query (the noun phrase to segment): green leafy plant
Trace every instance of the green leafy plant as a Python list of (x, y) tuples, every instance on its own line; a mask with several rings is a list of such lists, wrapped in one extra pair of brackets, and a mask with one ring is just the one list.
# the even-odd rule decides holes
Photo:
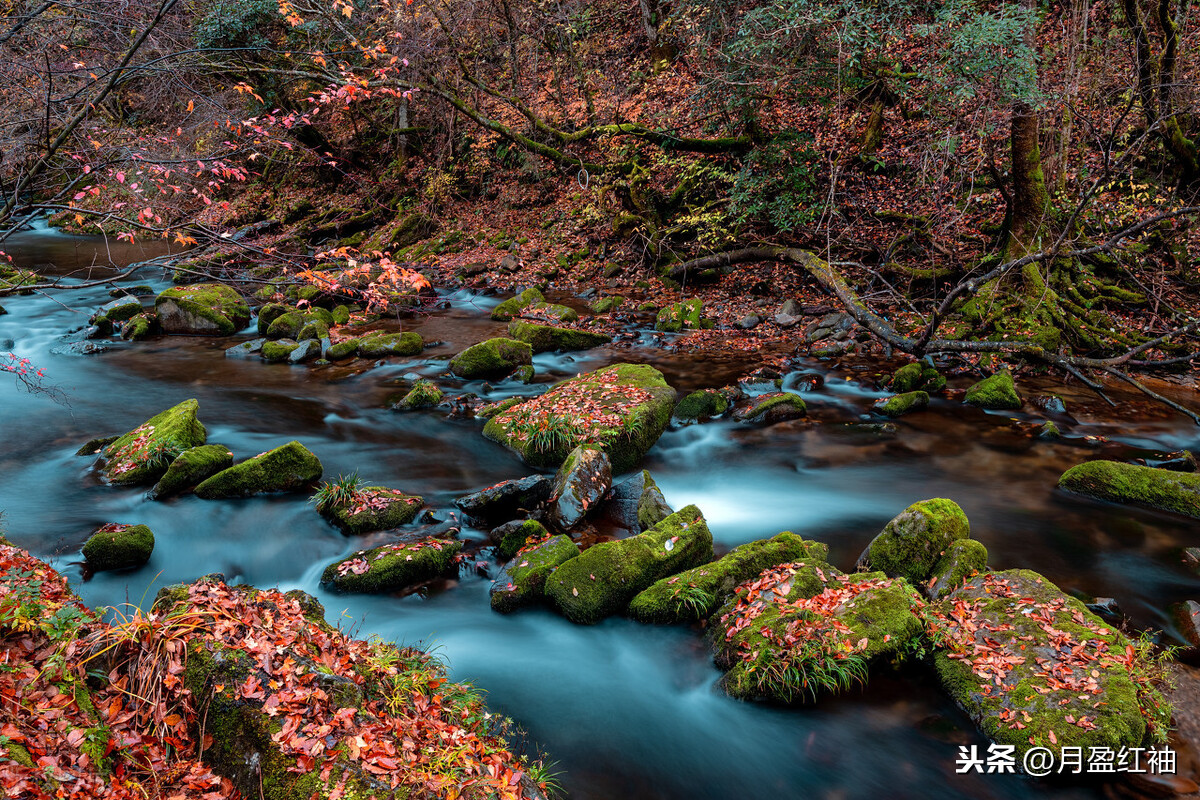
[(350, 505), (354, 500), (362, 482), (357, 472), (347, 475), (340, 475), (336, 480), (323, 482), (311, 499), (318, 511), (325, 511)]
[(701, 587), (689, 584), (678, 588), (673, 596), (676, 606), (676, 611), (680, 613), (687, 613), (696, 619), (700, 619), (708, 615), (709, 610), (715, 604), (715, 597)]

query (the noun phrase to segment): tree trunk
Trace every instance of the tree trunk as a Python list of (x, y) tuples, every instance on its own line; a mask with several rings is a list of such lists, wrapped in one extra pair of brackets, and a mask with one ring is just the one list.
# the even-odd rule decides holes
[(1011, 128), (1012, 190), (1012, 211), (1009, 248), (1010, 254), (1020, 254), (1036, 249), (1036, 240), (1046, 220), (1049, 203), (1042, 169), (1039, 142), (1039, 121), (1037, 113), (1026, 102), (1019, 102), (1014, 105)]

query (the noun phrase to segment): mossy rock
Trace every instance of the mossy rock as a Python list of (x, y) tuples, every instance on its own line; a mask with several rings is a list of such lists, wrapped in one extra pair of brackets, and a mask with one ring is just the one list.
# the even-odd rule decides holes
[(332, 315), (324, 309), (315, 308), (308, 311), (289, 310), (274, 318), (263, 333), (261, 323), (262, 317), (261, 312), (259, 329), (268, 339), (294, 339), (298, 341), (309, 339), (318, 339), (328, 337), (329, 329), (333, 324)]
[(332, 361), (351, 357), (356, 354), (362, 341), (356, 337), (333, 343), (326, 351), (325, 357)]
[(42, 282), (41, 277), (33, 271), (14, 268), (4, 265), (0, 265), (0, 289), (7, 290), (19, 290), (14, 293), (21, 295), (32, 294), (34, 290), (29, 288), (20, 288), (33, 286)]
[(830, 565), (813, 558), (773, 567), (739, 587), (733, 597), (721, 608), (713, 629), (717, 666), (728, 670), (720, 684), (732, 696), (745, 699), (765, 698), (780, 702), (812, 700), (822, 694), (839, 693), (866, 683), (872, 667), (881, 663), (894, 664), (904, 661), (914, 644), (924, 637), (925, 625), (920, 613), (924, 603), (905, 580), (888, 578), (879, 571), (846, 576)]
[(197, 416), (198, 400), (189, 399), (156, 415), (138, 427), (115, 440), (103, 450), (104, 463), (103, 474), (109, 482), (122, 485), (137, 485), (155, 481), (165, 473), (171, 463), (184, 451), (205, 444), (207, 433)]
[[(1107, 747), (1115, 750), (1143, 746), (1147, 740), (1165, 736), (1171, 708), (1148, 682), (1136, 682), (1130, 671), (1130, 653), (1139, 658), (1128, 639), (1041, 575), (1026, 569), (980, 574), (949, 594), (935, 609), (939, 624), (933, 628), (938, 646), (934, 662), (944, 688), (988, 738), (1000, 744), (1015, 746), (1019, 765), (1025, 752), (1034, 747), (1048, 748), (1059, 761), (1064, 747)], [(1154, 730), (1148, 732), (1147, 720), (1152, 720)]]
[(729, 400), (721, 392), (711, 389), (703, 389), (691, 393), (684, 397), (675, 407), (673, 415), (676, 419), (687, 422), (705, 420), (720, 416), (728, 410), (730, 405)]
[(347, 535), (357, 535), (394, 528), (409, 523), (416, 517), (424, 502), (422, 497), (409, 495), (399, 490), (381, 486), (365, 486), (355, 488), (353, 500), (345, 504), (317, 506), (320, 514)]
[(156, 333), (159, 329), (157, 317), (151, 314), (139, 313), (126, 321), (121, 329), (121, 338), (127, 341), (141, 341)]
[(395, 543), (360, 552), (328, 566), (322, 576), (321, 583), (338, 592), (353, 593), (387, 593), (400, 591), (419, 583), (454, 572), (455, 557), (462, 548), (462, 543), (455, 540), (428, 539), (413, 543)]
[(331, 318), (334, 325), (344, 325), (348, 323), (350, 318), (350, 312), (349, 307), (343, 304), (344, 305), (339, 305), (332, 309), (331, 314)]
[(452, 358), (449, 365), (450, 372), (456, 376), (468, 379), (496, 379), (504, 377), (513, 372), (518, 366), (531, 364), (533, 351), (530, 345), (524, 342), (506, 338), (493, 338), (469, 347)]
[(512, 339), (524, 342), (531, 346), (534, 353), (553, 351), (573, 351), (590, 349), (611, 342), (611, 337), (602, 333), (536, 324), (514, 319), (509, 325), (508, 333)]
[(651, 530), (625, 539), (597, 544), (562, 565), (551, 574), (546, 583), (546, 595), (563, 615), (576, 624), (594, 624), (611, 615), (624, 613), (634, 596), (658, 580), (708, 562), (713, 556), (711, 534), (699, 509), (691, 504), (664, 520)]
[(278, 363), (288, 361), (293, 353), (299, 347), (299, 343), (290, 339), (280, 339), (280, 340), (264, 342), (260, 350), (263, 359), (270, 363)]
[(532, 475), (525, 478), (506, 480), (479, 491), (456, 499), (455, 504), (473, 519), (496, 521), (515, 517), (537, 509), (549, 499), (552, 487), (552, 480), (544, 475)]
[(637, 521), (639, 530), (643, 532), (656, 526), (665, 519), (675, 513), (667, 503), (664, 496), (648, 471), (642, 470), (642, 490), (638, 499), (636, 510)]
[(903, 577), (916, 584), (921, 584), (929, 578), (942, 555), (954, 541), (969, 538), (969, 521), (960, 506), (944, 497), (916, 502), (889, 522), (868, 546), (859, 565), (884, 572), (891, 577)]
[(536, 374), (535, 367), (531, 364), (518, 366), (508, 378), (526, 385), (531, 383)]
[(521, 548), (514, 554), (510, 564), (499, 575), (490, 589), (490, 603), (493, 610), (503, 613), (509, 613), (523, 606), (542, 600), (546, 579), (555, 569), (580, 554), (579, 548), (568, 536), (559, 534)]
[(420, 354), (424, 346), (422, 338), (417, 332), (408, 331), (390, 334), (373, 335), (359, 340), (358, 349), (358, 356), (365, 358), (379, 358), (389, 356), (412, 356)]
[(487, 420), (502, 413), (524, 401), (526, 399), (518, 396), (516, 397), (511, 397), (495, 403), (487, 404), (478, 408), (475, 413), (475, 416), (481, 419)]
[(249, 496), (261, 493), (300, 491), (306, 490), (319, 480), (323, 471), (321, 463), (314, 454), (297, 441), (293, 441), (228, 468), (205, 480), (196, 487), (195, 494), (204, 499), (218, 499)]
[(417, 381), (405, 396), (393, 406), (394, 410), (402, 411), (422, 409), (433, 407), (442, 401), (444, 397), (443, 391), (431, 381), (423, 379)]
[(133, 525), (109, 524), (102, 527), (87, 540), (82, 549), (83, 554), (90, 568), (95, 571), (101, 571), (140, 567), (149, 561), (155, 544), (153, 532), (145, 525)]
[(162, 499), (194, 487), (206, 479), (231, 466), (233, 462), (233, 455), (226, 446), (219, 444), (208, 444), (186, 450), (172, 461), (166, 472), (153, 488), (151, 493), (154, 499)]
[(170, 288), (161, 293), (156, 300), (155, 308), (162, 330), (167, 333), (228, 336), (244, 328), (250, 320), (250, 310), (245, 300), (231, 287), (215, 283), (204, 283)]
[(806, 559), (824, 562), (828, 556), (828, 545), (806, 540), (791, 532), (785, 531), (768, 540), (759, 540), (740, 545), (718, 560), (661, 580), (635, 596), (629, 607), (629, 616), (646, 623), (671, 623), (690, 622), (708, 618), (730, 598), (738, 586), (774, 566)]
[(491, 312), (491, 319), (506, 322), (519, 315), (524, 308), (534, 303), (544, 302), (545, 298), (536, 287), (530, 287), (514, 297), (500, 303)]
[(78, 449), (75, 454), (77, 456), (84, 456), (93, 455), (98, 453), (110, 444), (118, 440), (121, 436), (110, 436), (108, 437), (100, 437), (92, 439), (87, 442)]
[(738, 421), (771, 424), (804, 417), (807, 412), (806, 404), (800, 396), (792, 393), (776, 393), (755, 398), (749, 406), (735, 412), (735, 417)]
[(556, 473), (551, 492), (548, 519), (553, 526), (560, 530), (566, 530), (575, 526), (590, 512), (596, 510), (612, 485), (612, 473), (611, 464), (603, 448), (587, 445), (582, 445), (572, 450)]
[(680, 332), (685, 329), (700, 329), (703, 306), (702, 301), (698, 297), (665, 307), (657, 312), (655, 329), (660, 331), (673, 332)]
[(888, 387), (897, 394), (904, 394), (916, 391), (921, 391), (932, 394), (941, 391), (946, 386), (946, 379), (932, 366), (924, 362), (913, 362), (902, 367), (894, 373)]
[[(614, 475), (634, 469), (667, 426), (676, 396), (659, 371), (647, 365), (617, 364), (558, 383), (539, 397), (516, 404), (491, 418), (482, 432), (485, 437), (513, 449), (529, 464), (538, 467), (558, 467), (573, 448), (583, 443), (597, 444), (608, 452)], [(552, 429), (562, 435), (552, 439), (540, 439), (537, 432)], [(580, 416), (588, 421), (583, 426), (577, 422)]]
[(556, 321), (562, 323), (578, 321), (579, 317), (575, 310), (565, 305), (548, 303), (544, 301), (538, 301), (523, 307), (520, 312), (521, 316), (530, 318)]
[(603, 314), (612, 312), (620, 308), (624, 301), (624, 298), (620, 296), (608, 296), (595, 301), (589, 306), (590, 310), (597, 314)]
[(974, 539), (964, 538), (952, 542), (933, 566), (930, 579), (921, 585), (922, 592), (931, 599), (940, 599), (959, 586), (967, 579), (986, 570), (988, 554), (986, 547), (980, 542)]
[(984, 409), (995, 410), (1014, 410), (1022, 408), (1022, 401), (1016, 390), (1012, 374), (1006, 370), (995, 374), (975, 384), (968, 388), (964, 397), (964, 402)]
[(1103, 460), (1097, 460), (1084, 463), (1071, 468), (1060, 477), (1058, 485), (1061, 489), (1087, 497), (1171, 512), (1200, 519), (1200, 473), (1189, 473)]
[(93, 315), (91, 320), (94, 324), (101, 319), (105, 319), (112, 323), (123, 322), (143, 313), (140, 301), (136, 297), (124, 296), (104, 305)]
[(924, 391), (913, 391), (878, 400), (873, 407), (875, 411), (889, 417), (895, 418), (912, 412), (927, 409), (930, 399), (929, 394)]
[[(257, 331), (260, 336), (267, 336), (272, 324), (284, 316), (291, 314), (299, 315), (299, 311), (293, 307), (282, 303), (269, 303), (259, 309), (257, 319)], [(288, 323), (289, 327), (293, 323)]]

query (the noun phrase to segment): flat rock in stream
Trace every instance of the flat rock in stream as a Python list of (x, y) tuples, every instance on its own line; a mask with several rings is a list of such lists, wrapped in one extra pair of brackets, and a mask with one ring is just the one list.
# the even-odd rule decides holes
[(1175, 471), (1161, 468), (1149, 467), (1097, 459), (1068, 469), (1059, 479), (1059, 487), (1073, 493), (1097, 499), (1167, 511), (1200, 519), (1200, 474)]
[(322, 575), (321, 583), (338, 592), (355, 593), (387, 593), (400, 591), (419, 583), (452, 573), (455, 569), (455, 557), (462, 548), (462, 543), (456, 540), (428, 539), (422, 541), (407, 543), (394, 543), (359, 552), (328, 566)]
[(347, 502), (318, 504), (317, 509), (320, 514), (347, 535), (357, 535), (394, 528), (411, 522), (417, 515), (423, 504), (423, 497), (406, 494), (400, 490), (382, 486), (362, 486), (354, 489), (350, 498)]

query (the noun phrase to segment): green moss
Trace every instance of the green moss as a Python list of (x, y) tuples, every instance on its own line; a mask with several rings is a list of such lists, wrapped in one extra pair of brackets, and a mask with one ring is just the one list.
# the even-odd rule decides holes
[(682, 399), (674, 409), (673, 416), (681, 421), (695, 421), (707, 419), (719, 416), (725, 413), (729, 407), (729, 400), (718, 391), (710, 389), (703, 389), (689, 394)]
[(277, 363), (286, 361), (290, 358), (292, 353), (299, 347), (298, 343), (289, 339), (283, 339), (276, 341), (269, 341), (264, 343), (260, 352), (265, 361), (272, 363)]
[(168, 333), (187, 333), (207, 335), (231, 335), (247, 325), (250, 318), (250, 310), (244, 299), (232, 288), (221, 284), (207, 283), (170, 288), (161, 293), (156, 300), (155, 307), (163, 330)]
[[(579, 555), (579, 547), (566, 535), (557, 535), (517, 551), (509, 565), (497, 578), (490, 589), (490, 602), (492, 609), (502, 613), (508, 613), (542, 598), (546, 579), (556, 568)], [(545, 531), (538, 523), (534, 523), (541, 531), (538, 537), (545, 535)]]
[(264, 332), (262, 326), (263, 315), (260, 311), (259, 332), (271, 339), (294, 339), (299, 340), (324, 338), (328, 336), (330, 327), (334, 323), (329, 312), (323, 309), (312, 309), (308, 311), (289, 310), (273, 318)]
[(807, 411), (805, 402), (799, 395), (788, 393), (779, 393), (760, 397), (749, 407), (736, 413), (736, 417), (739, 421), (765, 423), (769, 424), (802, 417), (806, 415)]
[(154, 547), (154, 537), (152, 532), (146, 525), (106, 525), (90, 537), (82, 548), (83, 554), (92, 570), (99, 571), (120, 569), (143, 566), (149, 559)]
[(529, 344), (511, 339), (503, 338), (494, 338), (471, 346), (458, 354), (450, 361), (449, 367), (451, 374), (468, 379), (495, 379), (504, 377), (514, 371), (518, 366), (531, 364), (533, 351)]
[(318, 340), (329, 337), (329, 328), (327, 324), (320, 320), (310, 320), (304, 324), (297, 336), (297, 341)]
[(318, 506), (320, 513), (344, 533), (350, 535), (357, 535), (394, 528), (411, 522), (417, 515), (423, 505), (423, 497), (404, 494), (400, 491), (381, 486), (356, 487), (352, 502), (331, 506)]
[(866, 554), (871, 569), (880, 570), (893, 577), (900, 576), (919, 584), (927, 580), (942, 554), (955, 540), (969, 538), (969, 523), (965, 514), (957, 504), (948, 499), (937, 498), (914, 503), (887, 524), (883, 530), (869, 545)]
[(104, 319), (112, 323), (122, 322), (130, 319), (142, 313), (142, 307), (140, 301), (133, 297), (121, 297), (101, 307), (91, 322), (96, 323), (99, 319)]
[(1049, 440), (1056, 440), (1062, 438), (1062, 433), (1056, 424), (1052, 421), (1048, 420), (1041, 425), (1038, 430), (1038, 438)]
[(286, 315), (291, 314), (298, 314), (299, 311), (290, 306), (279, 303), (269, 303), (261, 308), (258, 313), (257, 322), (257, 331), (260, 336), (267, 336), (271, 326), (275, 322)]
[(913, 391), (878, 400), (873, 409), (886, 416), (894, 418), (916, 411), (927, 408), (930, 400), (929, 395), (924, 391)]
[(1059, 479), (1059, 488), (1092, 498), (1168, 511), (1200, 519), (1200, 473), (1187, 473), (1104, 460), (1097, 460), (1078, 465), (1066, 471)]
[(161, 499), (186, 490), (195, 486), (207, 478), (231, 466), (233, 462), (233, 455), (226, 446), (218, 444), (208, 444), (186, 450), (172, 462), (163, 476), (153, 488), (152, 494), (155, 499)]
[(203, 499), (216, 499), (248, 496), (264, 492), (299, 491), (306, 489), (320, 479), (322, 472), (321, 461), (311, 452), (297, 441), (293, 441), (228, 468), (207, 479), (196, 487), (195, 494)]
[(331, 311), (331, 318), (334, 325), (344, 325), (348, 323), (350, 318), (350, 312), (348, 306), (344, 305), (338, 305)]
[(535, 318), (555, 320), (561, 323), (578, 321), (579, 317), (577, 312), (569, 307), (558, 304), (553, 304), (542, 301), (537, 301), (526, 306), (520, 311), (521, 315)]
[(157, 319), (152, 315), (140, 313), (128, 320), (121, 329), (121, 337), (128, 341), (139, 341), (147, 338), (154, 333), (157, 327)]
[(9, 758), (19, 764), (31, 769), (35, 766), (30, 752), (25, 747), (18, 743), (9, 741), (4, 746)]
[(393, 406), (394, 410), (405, 411), (433, 407), (442, 401), (445, 393), (431, 381), (423, 379), (417, 381), (405, 396)]
[(975, 384), (968, 388), (964, 397), (964, 402), (985, 409), (1000, 410), (1004, 409), (1013, 410), (1021, 408), (1022, 402), (1016, 390), (1014, 381), (1010, 372), (1004, 371), (995, 374)]
[(121, 436), (111, 436), (109, 437), (101, 437), (89, 440), (76, 451), (75, 456), (84, 456), (93, 455), (99, 452), (110, 444), (118, 440)]
[(496, 546), (495, 555), (496, 559), (501, 562), (506, 562), (512, 559), (518, 551), (526, 547), (530, 539), (539, 540), (550, 535), (541, 522), (534, 520), (525, 520), (518, 525), (502, 526), (502, 529), (507, 529)]
[[(971, 624), (943, 626), (934, 663), (946, 691), (993, 741), (1015, 746), (1018, 761), (1032, 746), (1049, 748), (1058, 758), (1065, 747), (1110, 747), (1114, 749), (1142, 746), (1147, 738), (1147, 717), (1159, 717), (1170, 710), (1156, 690), (1134, 680), (1128, 668), (1127, 654), (1135, 651), (1127, 639), (1041, 575), (1025, 569), (978, 575), (948, 595), (939, 608), (943, 615), (953, 613)], [(999, 676), (988, 670), (985, 677), (974, 672), (972, 656), (981, 645), (1006, 665)], [(1057, 632), (1052, 640), (1047, 627)]]
[(514, 297), (502, 302), (494, 308), (491, 314), (491, 319), (498, 321), (509, 321), (520, 314), (522, 310), (533, 303), (544, 302), (545, 298), (536, 287), (530, 287)]
[(479, 408), (476, 412), (477, 417), (486, 420), (498, 415), (523, 402), (525, 400), (520, 397), (512, 397), (495, 403), (486, 405)]
[(325, 357), (330, 360), (338, 360), (355, 355), (362, 341), (357, 338), (351, 338), (332, 344), (326, 351)]
[(946, 549), (931, 570), (931, 577), (922, 587), (926, 595), (933, 599), (939, 599), (962, 584), (964, 580), (986, 569), (988, 554), (986, 547), (977, 540), (965, 538), (954, 540)]
[(655, 330), (670, 332), (679, 332), (685, 329), (697, 329), (701, 327), (701, 319), (703, 308), (702, 301), (698, 298), (693, 298), (661, 309), (657, 312)]
[(664, 496), (648, 471), (643, 470), (642, 474), (643, 488), (637, 504), (637, 519), (640, 531), (645, 531), (656, 526), (674, 512), (667, 503)]
[(420, 354), (424, 346), (422, 338), (417, 332), (408, 331), (399, 333), (374, 335), (361, 339), (358, 346), (358, 355), (365, 358), (379, 358), (389, 356), (412, 356)]
[(165, 473), (170, 463), (184, 450), (204, 444), (206, 439), (206, 430), (197, 418), (198, 400), (190, 399), (160, 413), (138, 427), (109, 444), (102, 453), (106, 461), (103, 469), (105, 477), (112, 483), (126, 485), (148, 483), (157, 479)]
[[(455, 540), (425, 540), (410, 544), (391, 544), (360, 552), (327, 567), (322, 576), (322, 583), (339, 592), (360, 593), (382, 593), (400, 591), (413, 585), (452, 572), (454, 565), (454, 556), (462, 549), (462, 543)], [(356, 573), (354, 568), (366, 567), (364, 572)]]
[(611, 337), (602, 333), (536, 324), (514, 319), (509, 325), (509, 336), (515, 340), (525, 342), (531, 346), (534, 353), (550, 351), (570, 351), (590, 349), (611, 342)]
[(531, 383), (536, 374), (535, 367), (531, 364), (518, 366), (508, 378), (523, 384), (527, 384)]
[(712, 537), (698, 508), (692, 504), (669, 517), (647, 532), (625, 539), (595, 545), (576, 558), (566, 562), (551, 574), (546, 583), (546, 594), (567, 618), (579, 624), (593, 624), (608, 616), (624, 612), (635, 595), (660, 579), (707, 562), (712, 558)]
[[(579, 443), (599, 444), (607, 452), (615, 475), (633, 469), (667, 427), (675, 400), (675, 393), (658, 370), (646, 365), (617, 364), (558, 383), (539, 398), (518, 403), (501, 413), (495, 414), (484, 428), (483, 435), (518, 452), (527, 463), (539, 467), (557, 467)], [(586, 415), (594, 419), (616, 414), (623, 420), (620, 426), (589, 429), (581, 434), (578, 426), (567, 420), (568, 435), (548, 444), (541, 445), (530, 433), (546, 427), (543, 423), (551, 419), (563, 419), (553, 407), (556, 399), (564, 396), (573, 397), (574, 413)], [(583, 434), (588, 441), (578, 441)]]
[(783, 532), (768, 540), (759, 540), (740, 545), (718, 560), (658, 581), (634, 597), (629, 607), (629, 615), (645, 623), (667, 623), (688, 622), (708, 618), (731, 597), (738, 585), (753, 578), (765, 570), (780, 564), (807, 559), (825, 561), (828, 555), (828, 546), (820, 542), (807, 541), (792, 532)]
[(618, 310), (624, 301), (624, 298), (620, 296), (609, 296), (597, 300), (588, 307), (596, 314), (603, 314)]
[(934, 393), (942, 390), (946, 384), (946, 379), (935, 368), (924, 362), (913, 362), (902, 367), (895, 372), (890, 382), (890, 389), (899, 394), (903, 394), (920, 390), (927, 393)]

